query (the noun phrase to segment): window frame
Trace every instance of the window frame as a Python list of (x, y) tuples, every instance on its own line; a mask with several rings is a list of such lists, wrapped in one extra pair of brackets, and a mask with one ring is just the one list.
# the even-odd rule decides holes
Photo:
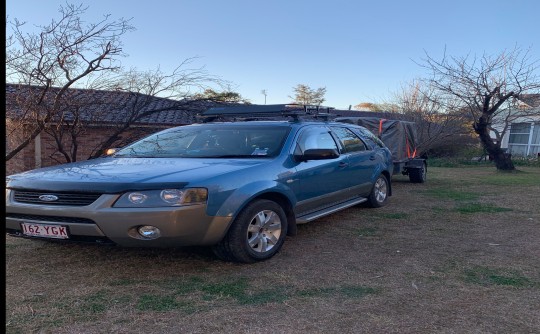
[[(540, 128), (540, 122), (520, 122), (511, 124), (509, 131), (508, 140), (508, 151), (512, 154), (521, 155), (521, 152), (519, 154), (514, 152), (519, 150), (524, 152), (523, 156), (529, 156), (536, 152), (536, 155), (540, 153), (540, 144), (533, 143), (534, 135), (539, 136)], [(527, 135), (527, 143), (517, 142), (513, 142), (512, 139), (516, 137), (513, 136), (523, 136)], [(528, 128), (528, 132), (513, 132), (517, 127), (525, 124)], [(525, 131), (519, 127), (517, 131)]]

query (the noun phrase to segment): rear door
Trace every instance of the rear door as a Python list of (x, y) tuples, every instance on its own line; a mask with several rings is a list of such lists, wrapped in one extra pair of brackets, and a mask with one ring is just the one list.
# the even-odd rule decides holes
[(378, 162), (375, 151), (363, 142), (361, 138), (352, 131), (346, 127), (338, 126), (332, 126), (331, 129), (333, 133), (337, 138), (341, 146), (341, 154), (348, 158), (348, 165), (345, 171), (349, 176), (350, 183), (349, 186), (351, 192), (366, 196), (370, 193), (375, 175), (374, 175)]

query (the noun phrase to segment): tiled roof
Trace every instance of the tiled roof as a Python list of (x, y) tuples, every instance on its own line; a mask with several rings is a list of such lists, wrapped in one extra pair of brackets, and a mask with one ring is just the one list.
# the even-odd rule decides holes
[[(69, 120), (73, 118), (77, 109), (79, 117), (85, 121), (97, 124), (116, 124), (126, 120), (137, 110), (137, 115), (153, 110), (168, 109), (156, 112), (142, 118), (133, 123), (139, 125), (182, 125), (194, 123), (196, 114), (215, 105), (214, 103), (203, 101), (184, 100), (180, 101), (130, 92), (83, 89), (70, 88), (65, 94), (62, 105), (67, 109), (73, 111), (61, 114), (65, 119)], [(31, 101), (42, 92), (42, 88), (34, 86), (24, 86), (12, 84), (6, 84), (6, 116), (14, 118), (21, 117), (25, 110), (24, 106), (25, 100)], [(60, 89), (52, 87), (46, 96), (42, 112), (52, 106), (53, 97)]]
[(540, 94), (524, 94), (520, 96), (519, 95), (519, 100), (524, 103), (528, 106), (533, 108), (538, 107), (540, 106)]

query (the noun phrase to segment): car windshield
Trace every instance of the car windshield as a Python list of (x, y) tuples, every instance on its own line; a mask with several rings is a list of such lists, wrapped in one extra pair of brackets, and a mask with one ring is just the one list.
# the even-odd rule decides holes
[(229, 126), (207, 125), (205, 126), (187, 126), (161, 132), (151, 135), (122, 149), (116, 153), (114, 157), (159, 157), (214, 158), (273, 157), (279, 154), (289, 131), (289, 127), (277, 126)]

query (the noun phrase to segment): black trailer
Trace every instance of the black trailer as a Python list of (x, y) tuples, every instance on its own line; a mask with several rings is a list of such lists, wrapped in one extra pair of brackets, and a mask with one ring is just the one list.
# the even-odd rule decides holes
[(376, 135), (391, 151), (394, 164), (394, 174), (399, 174), (408, 175), (411, 183), (422, 183), (426, 181), (427, 173), (427, 162), (425, 158), (418, 156), (417, 149), (417, 137), (415, 123), (407, 121), (386, 119), (377, 117), (337, 117), (335, 121), (360, 125), (366, 128)]

